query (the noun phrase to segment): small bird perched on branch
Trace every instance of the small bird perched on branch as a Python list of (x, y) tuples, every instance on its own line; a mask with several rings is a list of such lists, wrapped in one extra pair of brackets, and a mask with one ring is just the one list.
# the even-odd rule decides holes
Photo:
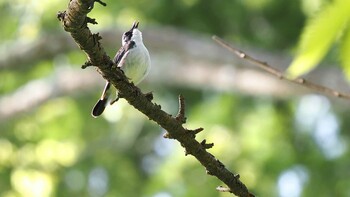
[[(115, 56), (113, 60), (118, 67), (123, 70), (124, 74), (136, 85), (142, 81), (148, 73), (151, 65), (150, 57), (149, 53), (147, 49), (143, 43), (141, 31), (138, 28), (139, 22), (134, 22), (130, 30), (124, 33), (122, 37), (122, 47), (118, 51)], [(109, 81), (106, 81), (106, 84), (102, 93), (101, 97), (95, 105), (91, 113), (91, 115), (95, 118), (101, 115), (108, 103), (111, 90), (111, 85)], [(112, 104), (119, 99), (117, 94), (117, 98), (109, 103)]]

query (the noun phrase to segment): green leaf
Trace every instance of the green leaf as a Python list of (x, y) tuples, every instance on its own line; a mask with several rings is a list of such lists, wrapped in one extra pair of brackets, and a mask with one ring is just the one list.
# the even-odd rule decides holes
[(341, 64), (344, 70), (344, 72), (348, 79), (350, 79), (350, 27), (348, 27), (341, 39), (340, 44), (340, 53), (339, 55)]
[(345, 28), (349, 20), (350, 16), (350, 4), (346, 1), (342, 1), (338, 0), (333, 3), (328, 5), (322, 9), (315, 18), (311, 19), (305, 28), (302, 34), (300, 42), (298, 48), (298, 54), (293, 61), (287, 70), (287, 75), (293, 78), (306, 73), (313, 69), (321, 60), (329, 49), (333, 43)]

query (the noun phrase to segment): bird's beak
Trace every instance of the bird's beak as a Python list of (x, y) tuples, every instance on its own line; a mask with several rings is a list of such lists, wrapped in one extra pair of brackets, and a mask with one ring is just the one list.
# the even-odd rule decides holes
[(132, 28), (131, 29), (131, 30), (136, 29), (138, 28), (139, 22), (135, 21), (133, 24)]

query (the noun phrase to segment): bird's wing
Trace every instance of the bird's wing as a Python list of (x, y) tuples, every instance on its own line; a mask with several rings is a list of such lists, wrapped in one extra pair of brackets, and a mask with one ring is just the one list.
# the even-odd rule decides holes
[(126, 44), (119, 49), (113, 60), (115, 64), (123, 66), (121, 65), (124, 65), (119, 63), (122, 61), (122, 59), (126, 60), (125, 59), (127, 56), (128, 55), (128, 51), (132, 48), (136, 46), (135, 42), (133, 41), (128, 41)]

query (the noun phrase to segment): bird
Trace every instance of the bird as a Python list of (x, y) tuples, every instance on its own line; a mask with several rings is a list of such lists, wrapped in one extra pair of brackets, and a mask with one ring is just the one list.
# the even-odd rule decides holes
[[(148, 74), (151, 66), (151, 61), (149, 53), (146, 47), (143, 42), (142, 33), (138, 28), (139, 22), (135, 21), (132, 25), (131, 29), (123, 33), (122, 38), (122, 46), (118, 51), (113, 59), (113, 61), (124, 73), (128, 79), (132, 81), (135, 85), (139, 84)], [(109, 100), (111, 89), (111, 83), (107, 80), (101, 96), (93, 108), (91, 113), (92, 117), (96, 118), (102, 114), (106, 107)], [(111, 105), (119, 99), (118, 94), (116, 99), (110, 102)]]

